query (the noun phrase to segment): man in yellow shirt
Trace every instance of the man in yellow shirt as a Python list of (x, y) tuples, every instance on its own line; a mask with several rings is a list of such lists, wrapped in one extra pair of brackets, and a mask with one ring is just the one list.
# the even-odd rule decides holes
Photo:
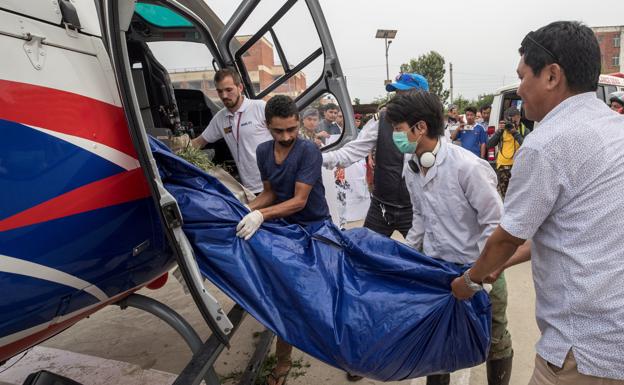
[(497, 130), (488, 141), (487, 147), (494, 147), (498, 146), (498, 152), (496, 160), (496, 170), (498, 181), (498, 190), (502, 198), (504, 199), (511, 174), (511, 170), (516, 152), (522, 144), (524, 139), (531, 131), (521, 121), (521, 116), (520, 112), (517, 108), (512, 106), (507, 109), (504, 114), (505, 120), (500, 122)]

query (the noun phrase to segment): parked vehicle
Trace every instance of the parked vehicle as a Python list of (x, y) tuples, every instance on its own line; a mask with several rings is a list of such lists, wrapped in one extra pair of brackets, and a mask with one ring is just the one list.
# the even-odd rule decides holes
[[(492, 109), (488, 126), (488, 135), (491, 136), (498, 127), (498, 123), (504, 119), (504, 111), (511, 106), (518, 108), (521, 112), (523, 122), (531, 131), (536, 123), (525, 118), (524, 111), (521, 98), (517, 93), (519, 82), (506, 86), (496, 91), (492, 105)], [(598, 87), (596, 91), (596, 96), (608, 104), (609, 102), (609, 95), (614, 92), (624, 90), (624, 78), (607, 75), (600, 75)], [(491, 164), (495, 162), (496, 153), (494, 147), (488, 150), (488, 160)]]

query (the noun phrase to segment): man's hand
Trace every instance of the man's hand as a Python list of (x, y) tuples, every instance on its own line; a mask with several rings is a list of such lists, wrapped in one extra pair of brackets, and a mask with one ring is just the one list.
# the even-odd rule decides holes
[(331, 136), (328, 132), (324, 131), (321, 131), (315, 135), (317, 136), (315, 137), (320, 138), (329, 138)]
[(470, 299), (476, 293), (467, 286), (463, 276), (461, 276), (454, 279), (451, 284), (452, 292), (457, 299), (464, 300)]
[(483, 282), (486, 283), (492, 284), (496, 281), (497, 281), (500, 276), (504, 270), (504, 266), (502, 267), (490, 274), (485, 278)]
[(264, 218), (262, 214), (259, 210), (255, 210), (245, 216), (238, 224), (236, 229), (237, 231), (236, 235), (241, 238), (248, 240), (252, 237), (259, 228), (264, 221)]
[(515, 135), (517, 132), (517, 130), (515, 126), (513, 127), (515, 128), (510, 129), (509, 132), (511, 135)]
[(184, 134), (180, 136), (175, 136), (171, 138), (171, 150), (175, 153), (187, 148), (190, 144), (191, 140), (188, 134)]

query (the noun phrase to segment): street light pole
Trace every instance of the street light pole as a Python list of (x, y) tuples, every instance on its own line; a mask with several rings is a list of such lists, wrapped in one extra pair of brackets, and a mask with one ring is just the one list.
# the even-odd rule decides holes
[(376, 33), (376, 38), (384, 38), (385, 48), (386, 70), (386, 80), (384, 81), (384, 85), (390, 83), (389, 74), (389, 65), (388, 52), (390, 45), (395, 37), (398, 30), (386, 30), (378, 29)]
[(385, 49), (386, 67), (386, 79), (389, 83), (389, 68), (388, 53), (389, 47), (392, 42), (392, 40), (388, 40), (386, 36), (385, 41)]

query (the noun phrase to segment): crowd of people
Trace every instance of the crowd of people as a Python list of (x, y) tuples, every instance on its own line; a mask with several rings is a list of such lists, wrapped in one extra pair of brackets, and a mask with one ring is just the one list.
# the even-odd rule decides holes
[[(388, 237), (396, 230), (405, 236), (406, 243), (431, 257), (453, 263), (474, 265), (449, 288), (458, 299), (467, 299), (491, 282), (492, 323), (491, 345), (487, 362), (488, 385), (508, 385), (512, 372), (513, 348), (506, 317), (507, 293), (504, 269), (532, 259), (536, 295), (536, 317), (541, 332), (531, 384), (624, 384), (624, 288), (619, 279), (624, 271), (624, 222), (619, 198), (624, 184), (624, 119), (594, 96), (600, 70), (600, 51), (595, 37), (590, 28), (576, 22), (555, 22), (526, 35), (520, 46), (518, 95), (522, 98), (522, 109), (508, 108), (494, 133), (487, 135), (491, 106), (465, 108), (465, 120), (452, 105), (446, 114), (438, 97), (429, 91), (427, 80), (419, 74), (402, 74), (386, 88), (397, 95), (359, 130), (358, 137), (338, 150), (321, 153), (320, 148), (334, 142), (344, 129), (341, 111), (333, 102), (299, 111), (294, 101), (286, 96), (275, 96), (267, 102), (245, 99), (242, 84), (237, 72), (225, 69), (215, 73), (216, 89), (225, 106), (191, 145), (199, 147), (224, 137), (233, 155), (243, 184), (258, 196), (247, 205), (250, 211), (237, 225), (237, 235), (249, 241), (265, 220), (281, 218), (304, 226), (330, 218), (321, 176), (323, 167), (336, 170), (336, 184), (344, 183), (344, 168), (360, 160), (374, 158), (373, 190), (364, 226)], [(270, 385), (283, 385), (292, 365), (290, 345), (277, 339), (277, 363), (267, 380)], [(427, 385), (449, 384), (451, 374), (441, 373), (427, 377)], [(622, 95), (613, 96), (610, 107), (623, 113)], [(494, 168), (486, 159), (490, 148), (497, 148)], [(541, 122), (532, 133), (523, 118)], [(362, 379), (356, 374), (347, 374), (350, 381)]]

